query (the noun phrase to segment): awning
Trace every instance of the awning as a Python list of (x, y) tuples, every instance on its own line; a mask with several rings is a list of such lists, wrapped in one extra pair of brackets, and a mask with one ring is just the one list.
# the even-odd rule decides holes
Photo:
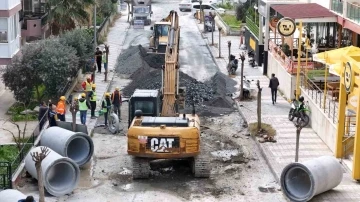
[(341, 63), (337, 63), (335, 64), (329, 65), (329, 73), (334, 74), (332, 75), (340, 76), (342, 67), (342, 64)]
[(337, 22), (337, 15), (332, 12), (318, 4), (314, 3), (309, 3), (305, 4), (290, 4), (274, 5), (270, 7), (272, 8), (280, 14), (285, 17), (288, 17), (293, 19), (297, 22), (309, 23), (324, 22)]
[(344, 55), (359, 55), (360, 57), (360, 49), (359, 47), (351, 46), (347, 46), (349, 47), (341, 48), (316, 54), (313, 55), (313, 60), (317, 62), (320, 62), (324, 64), (332, 65), (337, 63), (341, 63), (341, 57)]

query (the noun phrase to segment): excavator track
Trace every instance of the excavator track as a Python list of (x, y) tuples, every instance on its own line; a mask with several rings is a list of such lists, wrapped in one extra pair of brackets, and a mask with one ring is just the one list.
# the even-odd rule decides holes
[(149, 159), (146, 158), (132, 157), (132, 161), (133, 175), (133, 179), (144, 179), (149, 178), (150, 170), (150, 163)]
[(210, 162), (209, 157), (204, 156), (200, 154), (198, 156), (194, 157), (193, 156), (192, 168), (194, 176), (194, 177), (201, 178), (209, 178), (210, 176), (211, 169), (210, 166)]

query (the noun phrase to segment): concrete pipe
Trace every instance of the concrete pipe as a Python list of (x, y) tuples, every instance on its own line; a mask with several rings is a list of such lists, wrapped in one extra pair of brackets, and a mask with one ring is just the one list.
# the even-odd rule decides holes
[(0, 191), (0, 201), (3, 202), (16, 202), (22, 199), (26, 199), (27, 196), (20, 192), (20, 191), (13, 189), (5, 189), (7, 190)]
[(116, 134), (118, 131), (119, 133), (120, 128), (120, 125), (119, 118), (115, 113), (111, 113), (109, 117), (109, 126), (108, 128), (111, 133)]
[(41, 138), (40, 145), (42, 146), (46, 146), (50, 148), (59, 154), (65, 157), (68, 157), (75, 161), (80, 167), (90, 161), (94, 151), (94, 146), (91, 137), (81, 132), (75, 132), (58, 127), (51, 127), (43, 131)]
[[(50, 153), (48, 155), (42, 162), (41, 166), (42, 168), (42, 172), (43, 176), (44, 186), (48, 193), (52, 195), (57, 197), (65, 195), (70, 193), (76, 188), (79, 181), (80, 174), (80, 170), (78, 165), (71, 159), (67, 157), (63, 157), (54, 151), (49, 148)], [(35, 167), (35, 163), (32, 158), (31, 153), (34, 152), (41, 152), (41, 146), (34, 148), (29, 152), (25, 158), (25, 168), (33, 178), (38, 179), (37, 172)]]
[(292, 201), (300, 202), (307, 201), (311, 200), (314, 196), (327, 191), (335, 187), (341, 183), (343, 175), (342, 167), (341, 166), (337, 159), (331, 156), (324, 156), (300, 163), (292, 163), (286, 166), (282, 171), (280, 180), (282, 189), (285, 195)]

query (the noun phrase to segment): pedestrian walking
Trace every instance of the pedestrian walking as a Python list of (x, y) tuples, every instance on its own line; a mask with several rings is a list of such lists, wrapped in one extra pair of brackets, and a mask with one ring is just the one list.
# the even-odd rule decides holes
[(57, 126), (56, 120), (57, 122), (58, 118), (57, 117), (56, 106), (52, 104), (51, 106), (52, 106), (51, 110), (49, 110), (49, 127)]
[(39, 121), (39, 131), (41, 131), (48, 117), (47, 114), (46, 114), (49, 108), (45, 101), (44, 101), (40, 104), (39, 109), (38, 119)]
[(120, 110), (122, 102), (122, 98), (121, 94), (120, 89), (119, 87), (116, 87), (115, 90), (111, 96), (111, 101), (113, 105), (114, 113), (117, 114), (117, 115), (120, 121), (121, 116), (121, 112)]
[(107, 57), (106, 51), (103, 51), (102, 58), (102, 62), (104, 65), (104, 69), (106, 73), (107, 71), (107, 66), (108, 68), (107, 64), (107, 60), (106, 55)]
[(85, 93), (83, 93), (82, 92), (81, 97), (79, 100), (79, 107), (81, 123), (84, 125), (86, 125), (86, 121), (87, 111), (90, 107), (89, 103), (87, 102)]
[(85, 92), (86, 98), (86, 99), (89, 103), (89, 94), (92, 90), (92, 83), (93, 85), (91, 78), (89, 77), (87, 77), (86, 82), (85, 80), (82, 84), (82, 86)]
[(279, 85), (279, 81), (277, 77), (275, 77), (275, 74), (272, 74), (272, 78), (270, 79), (269, 86), (270, 90), (271, 88), (272, 103), (274, 104), (276, 103), (277, 95), (277, 90)]
[(105, 93), (105, 98), (102, 103), (102, 109), (104, 113), (105, 121), (105, 127), (109, 126), (107, 125), (108, 119), (108, 112), (109, 112), (111, 108), (110, 93), (106, 92), (108, 93)]
[(96, 118), (95, 114), (96, 104), (97, 98), (95, 90), (96, 90), (96, 84), (92, 84), (92, 91), (89, 92), (90, 103), (91, 111), (91, 119), (92, 119)]
[(102, 51), (100, 51), (99, 47), (96, 48), (95, 57), (98, 69), (98, 73), (101, 73), (101, 69), (102, 57)]
[(64, 121), (65, 122), (66, 105), (66, 100), (65, 96), (61, 96), (59, 102), (58, 102), (56, 107), (58, 119), (61, 121)]

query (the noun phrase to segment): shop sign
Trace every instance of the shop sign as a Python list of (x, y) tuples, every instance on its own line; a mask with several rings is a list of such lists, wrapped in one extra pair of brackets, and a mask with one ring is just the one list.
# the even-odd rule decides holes
[(285, 18), (287, 17), (280, 19), (277, 24), (277, 29), (280, 35), (286, 37), (290, 36), (294, 33), (296, 29), (296, 25), (295, 21), (290, 18)]
[(346, 92), (349, 93), (352, 91), (353, 84), (353, 80), (352, 69), (351, 65), (348, 61), (345, 65), (344, 76), (344, 83)]
[(255, 40), (252, 40), (254, 39), (250, 37), (249, 44), (249, 45), (252, 49), (253, 50), (255, 51), (256, 49), (256, 44)]
[(352, 93), (349, 94), (348, 98), (347, 107), (352, 110), (355, 111), (357, 110), (358, 102), (358, 97), (359, 91), (358, 93), (358, 88), (354, 88)]

